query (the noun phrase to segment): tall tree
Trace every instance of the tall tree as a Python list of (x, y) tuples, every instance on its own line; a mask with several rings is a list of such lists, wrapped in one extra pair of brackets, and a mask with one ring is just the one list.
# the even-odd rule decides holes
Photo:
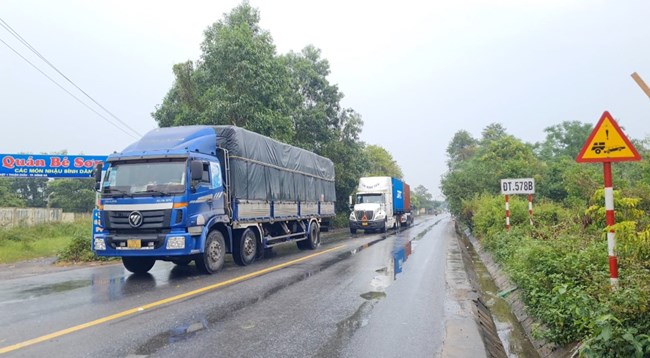
[(340, 124), (335, 132), (335, 136), (333, 140), (325, 144), (321, 154), (329, 158), (332, 158), (335, 164), (336, 176), (336, 181), (335, 186), (337, 198), (336, 211), (343, 214), (349, 210), (347, 197), (353, 193), (357, 186), (359, 179), (368, 168), (368, 161), (365, 155), (363, 144), (359, 139), (363, 122), (359, 114), (350, 109), (347, 109), (341, 112), (340, 120)]
[(286, 68), (275, 54), (276, 50), (269, 32), (259, 26), (259, 11), (245, 2), (234, 9), (221, 20), (210, 26), (204, 33), (205, 38), (201, 46), (202, 58), (195, 66), (191, 61), (176, 65), (173, 69), (176, 79), (175, 83), (164, 99), (152, 114), (160, 126), (196, 124), (233, 124), (284, 141), (291, 141), (293, 137), (293, 128), (289, 103), (295, 94), (291, 90), (289, 76)]
[(270, 34), (259, 26), (260, 16), (259, 11), (244, 2), (206, 30), (203, 43), (201, 60), (196, 62), (188, 61), (174, 66), (175, 83), (152, 114), (161, 127), (179, 125), (204, 124), (233, 124), (315, 152), (334, 160), (336, 172), (337, 209), (343, 212), (347, 207), (346, 198), (356, 187), (358, 179), (367, 170), (367, 162), (359, 136), (363, 123), (359, 114), (350, 108), (341, 108), (340, 101), (343, 97), (337, 86), (329, 83), (327, 77), (330, 73), (329, 63), (314, 46), (307, 46), (299, 53), (291, 53), (278, 56)]
[(482, 134), (482, 140), (481, 138), (482, 143), (486, 144), (492, 141), (497, 140), (507, 135), (507, 132), (504, 126), (499, 123), (491, 123), (483, 129)]
[(545, 128), (544, 131), (546, 135), (545, 141), (538, 145), (540, 157), (547, 160), (561, 157), (565, 157), (574, 159), (579, 153), (592, 130), (592, 125), (583, 123), (576, 121), (565, 121), (560, 124)]
[(397, 178), (403, 178), (403, 174), (401, 169), (390, 153), (382, 147), (377, 145), (368, 145), (364, 150), (369, 166), (364, 176), (389, 176)]
[(322, 59), (320, 50), (311, 45), (306, 47), (299, 53), (290, 53), (280, 57), (288, 69), (292, 89), (295, 94), (291, 110), (295, 135), (293, 143), (303, 148), (318, 152), (324, 144), (336, 138), (336, 132), (341, 124), (341, 112), (340, 101), (343, 97), (337, 86), (329, 83), (327, 77), (330, 73), (329, 63), (326, 59)]
[(478, 141), (472, 137), (470, 133), (464, 130), (460, 130), (455, 134), (447, 148), (447, 153), (449, 157), (448, 163), (448, 167), (451, 168), (458, 164), (466, 161), (471, 158), (474, 154), (478, 145)]

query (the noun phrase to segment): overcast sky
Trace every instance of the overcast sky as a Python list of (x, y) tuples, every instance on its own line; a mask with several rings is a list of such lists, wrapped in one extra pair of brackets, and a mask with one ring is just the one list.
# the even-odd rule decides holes
[[(343, 105), (359, 112), (364, 120), (362, 140), (386, 148), (401, 166), (407, 182), (414, 186), (423, 185), (440, 200), (439, 179), (446, 170), (446, 148), (455, 132), (465, 129), (478, 139), (483, 128), (494, 121), (503, 124), (509, 133), (530, 143), (544, 140), (544, 128), (572, 119), (595, 125), (604, 110), (609, 110), (630, 137), (640, 139), (650, 136), (650, 101), (629, 75), (636, 71), (650, 84), (650, 2), (646, 0), (625, 1), (523, 0), (448, 0), (355, 1), (253, 0), (249, 3), (261, 11), (261, 26), (270, 31), (279, 52), (298, 51), (310, 43), (319, 48), (332, 67), (329, 79), (345, 94)], [(204, 1), (175, 1), (1, 0), (0, 17), (71, 80), (141, 135), (157, 126), (150, 114), (173, 83), (172, 64), (199, 59), (203, 30), (241, 2), (232, 0)], [(135, 140), (76, 101), (0, 42), (0, 153), (67, 151), (72, 154), (102, 155), (121, 150)], [(0, 27), (0, 38), (74, 94), (115, 123), (115, 119), (104, 113)]]

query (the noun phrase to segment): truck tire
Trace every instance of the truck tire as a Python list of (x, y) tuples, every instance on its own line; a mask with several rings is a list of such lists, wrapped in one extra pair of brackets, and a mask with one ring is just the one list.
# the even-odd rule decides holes
[(206, 238), (205, 243), (204, 252), (200, 254), (195, 260), (196, 268), (202, 272), (209, 274), (215, 273), (221, 269), (225, 260), (225, 243), (224, 238), (221, 232), (217, 230), (212, 230)]
[(350, 233), (352, 234), (356, 234), (357, 233), (357, 229), (350, 228)]
[(387, 221), (385, 221), (384, 224), (379, 231), (382, 233), (386, 233), (387, 229)]
[(257, 238), (255, 234), (251, 228), (247, 228), (240, 235), (236, 236), (233, 245), (232, 253), (233, 259), (237, 265), (244, 266), (252, 264), (255, 260), (257, 256), (258, 242)]
[(154, 265), (156, 260), (154, 258), (144, 257), (132, 257), (126, 256), (122, 257), (122, 261), (125, 268), (129, 271), (136, 274), (143, 274), (148, 272)]
[(316, 223), (312, 223), (309, 228), (308, 238), (297, 242), (298, 248), (302, 250), (314, 250), (319, 247), (320, 243), (320, 229)]
[(314, 222), (310, 227), (309, 232), (309, 236), (308, 240), (304, 241), (306, 242), (307, 249), (313, 250), (317, 249), (320, 245), (320, 230), (319, 225)]

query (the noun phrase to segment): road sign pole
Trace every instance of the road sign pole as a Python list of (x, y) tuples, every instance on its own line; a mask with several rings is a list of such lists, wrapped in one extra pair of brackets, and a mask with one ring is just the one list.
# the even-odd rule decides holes
[[(615, 220), (614, 202), (611, 165), (612, 162), (626, 161), (640, 161), (641, 157), (625, 134), (618, 125), (609, 112), (605, 111), (591, 133), (577, 157), (576, 161), (580, 163), (591, 162), (602, 162), (604, 170), (604, 183), (606, 218), (610, 275), (610, 281), (612, 289), (616, 289), (618, 285), (618, 267), (616, 253), (615, 228), (614, 230)], [(641, 77), (632, 75), (636, 79)]]
[(509, 200), (509, 195), (506, 194), (505, 197), (505, 201), (506, 219), (506, 226), (508, 233), (510, 230), (510, 219)]
[(618, 286), (618, 270), (617, 259), (615, 251), (616, 242), (615, 237), (615, 231), (613, 227), (616, 224), (615, 217), (613, 187), (611, 168), (611, 162), (603, 162), (604, 170), (604, 183), (606, 218), (606, 223), (608, 227), (607, 237), (608, 241), (608, 250), (610, 273), (610, 281), (612, 288), (616, 289)]
[(530, 224), (532, 227), (533, 223), (533, 211), (532, 202), (533, 198), (532, 194), (529, 194), (528, 197), (528, 202), (529, 218)]

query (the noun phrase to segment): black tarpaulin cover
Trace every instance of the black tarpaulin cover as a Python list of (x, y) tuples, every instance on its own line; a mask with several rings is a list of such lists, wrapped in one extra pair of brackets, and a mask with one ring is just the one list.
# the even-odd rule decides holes
[(335, 178), (334, 165), (332, 161), (309, 151), (283, 143), (236, 126), (214, 126), (217, 136), (217, 146), (228, 150), (230, 157), (231, 190), (235, 198), (253, 200), (314, 202), (318, 201), (335, 202)]

